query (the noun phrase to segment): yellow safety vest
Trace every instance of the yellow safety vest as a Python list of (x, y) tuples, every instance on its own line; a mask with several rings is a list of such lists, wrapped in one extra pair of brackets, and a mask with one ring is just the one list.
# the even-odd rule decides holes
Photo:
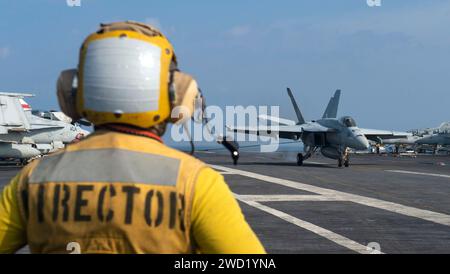
[(150, 138), (108, 131), (98, 131), (79, 143), (68, 146), (65, 150), (45, 157), (30, 164), (22, 173), (17, 194), (22, 214), (25, 221), (28, 241), (31, 252), (40, 253), (67, 252), (66, 247), (71, 241), (79, 244), (82, 253), (193, 253), (193, 244), (191, 238), (191, 214), (193, 199), (193, 192), (197, 176), (205, 165), (200, 161), (190, 156), (170, 148)]

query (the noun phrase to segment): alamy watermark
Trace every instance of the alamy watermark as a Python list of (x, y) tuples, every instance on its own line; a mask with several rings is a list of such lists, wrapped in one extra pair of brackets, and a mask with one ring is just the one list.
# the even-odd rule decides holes
[(67, 6), (72, 7), (81, 7), (81, 0), (66, 0)]
[(381, 254), (381, 245), (377, 242), (371, 242), (367, 244), (366, 249), (369, 253), (370, 254)]
[(77, 242), (69, 242), (66, 247), (66, 250), (71, 252), (68, 254), (81, 254), (81, 245)]
[(370, 7), (379, 7), (383, 4), (381, 4), (381, 0), (366, 0), (367, 5)]
[[(367, 244), (366, 249), (367, 250), (369, 254), (381, 254), (381, 247), (379, 243), (377, 242), (371, 242)], [(66, 247), (66, 250), (70, 252), (69, 254), (81, 254), (81, 245), (77, 242), (69, 242)]]

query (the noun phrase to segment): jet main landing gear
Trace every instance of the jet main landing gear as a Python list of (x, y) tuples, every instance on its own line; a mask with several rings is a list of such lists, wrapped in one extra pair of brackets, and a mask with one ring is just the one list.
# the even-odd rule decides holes
[(298, 153), (297, 156), (297, 164), (298, 166), (302, 166), (303, 164), (303, 162), (304, 158), (302, 153)]
[(304, 148), (305, 152), (305, 155), (301, 154), (303, 153), (298, 153), (297, 156), (297, 164), (298, 166), (302, 166), (304, 161), (305, 160), (309, 158), (314, 153), (317, 148), (315, 147), (308, 146)]
[(349, 159), (345, 159), (347, 160), (344, 160), (344, 165), (345, 167), (349, 167)]

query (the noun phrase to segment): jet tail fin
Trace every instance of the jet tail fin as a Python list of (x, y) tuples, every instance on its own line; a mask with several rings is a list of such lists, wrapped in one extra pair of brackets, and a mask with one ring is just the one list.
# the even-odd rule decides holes
[(341, 90), (337, 89), (339, 90), (336, 90), (334, 96), (330, 98), (330, 100), (324, 113), (322, 117), (323, 118), (336, 118), (337, 116), (338, 107), (340, 98)]
[(28, 94), (10, 93), (0, 92), (0, 126), (2, 126), (2, 132), (9, 131), (23, 131), (27, 130), (31, 128), (27, 115), (21, 101), (23, 97), (27, 97), (32, 96)]
[(298, 106), (290, 88), (287, 88), (287, 91), (292, 103), (298, 120), (298, 124), (304, 124), (305, 122), (305, 121), (301, 112)]

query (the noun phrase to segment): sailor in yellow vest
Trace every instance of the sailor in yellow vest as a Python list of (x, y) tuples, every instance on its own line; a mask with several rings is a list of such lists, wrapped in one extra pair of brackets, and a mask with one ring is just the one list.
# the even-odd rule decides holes
[(180, 117), (171, 118), (170, 113), (176, 106), (186, 109), (184, 119), (191, 115), (194, 107), (194, 99), (199, 95), (197, 85), (194, 79), (178, 70), (176, 58), (171, 44), (159, 31), (150, 26), (134, 22), (121, 22), (110, 24), (102, 24), (99, 30), (88, 37), (81, 46), (78, 70), (63, 71), (58, 80), (58, 99), (63, 112), (75, 120), (85, 118), (95, 124), (95, 132), (81, 141), (68, 146), (63, 150), (31, 163), (22, 170), (3, 190), (0, 197), (0, 253), (13, 253), (28, 243), (31, 253), (67, 253), (66, 246), (74, 241), (84, 253), (265, 253), (264, 248), (245, 220), (238, 204), (221, 175), (197, 159), (164, 145), (160, 139), (168, 122), (178, 122)]

